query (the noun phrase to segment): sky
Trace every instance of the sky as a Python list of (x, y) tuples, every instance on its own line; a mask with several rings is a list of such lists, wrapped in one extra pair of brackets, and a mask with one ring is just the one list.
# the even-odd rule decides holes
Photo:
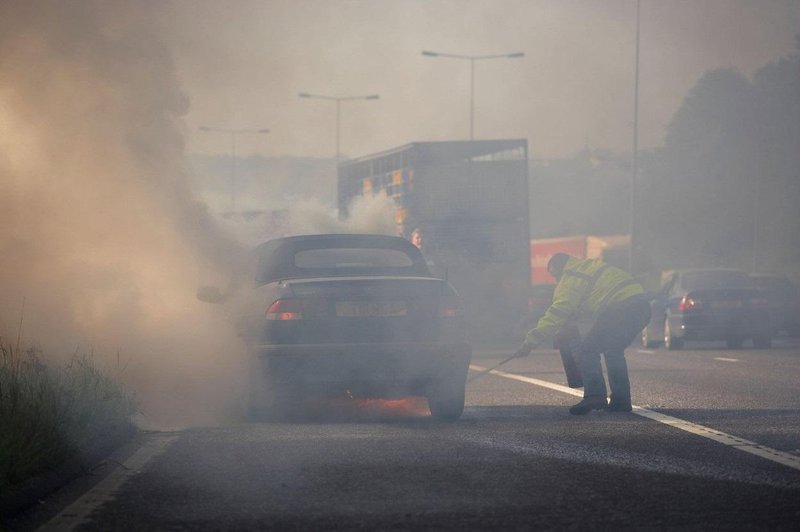
[[(586, 147), (624, 151), (632, 149), (637, 0), (291, 0), (177, 0), (166, 5), (161, 15), (178, 78), (191, 104), (185, 118), (186, 151), (197, 154), (231, 153), (231, 135), (197, 130), (201, 126), (235, 129), (270, 129), (269, 134), (236, 134), (236, 151), (242, 155), (331, 157), (336, 153), (336, 102), (298, 97), (300, 92), (336, 97), (379, 95), (379, 100), (342, 102), (339, 122), (341, 150), (348, 157), (359, 157), (413, 142), (468, 139), (470, 135), (470, 60), (422, 56), (422, 50), (470, 56), (524, 52), (525, 58), (475, 61), (474, 138), (527, 138), (532, 159), (565, 158)], [(644, 148), (662, 145), (668, 123), (689, 89), (708, 69), (733, 68), (750, 77), (758, 68), (793, 51), (800, 28), (800, 0), (641, 0), (639, 143)]]

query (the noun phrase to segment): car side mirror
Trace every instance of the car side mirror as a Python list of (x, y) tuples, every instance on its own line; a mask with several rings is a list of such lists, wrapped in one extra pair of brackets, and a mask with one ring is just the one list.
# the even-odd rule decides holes
[(219, 288), (215, 286), (203, 286), (198, 288), (196, 296), (198, 300), (208, 303), (217, 304), (224, 302), (226, 298)]

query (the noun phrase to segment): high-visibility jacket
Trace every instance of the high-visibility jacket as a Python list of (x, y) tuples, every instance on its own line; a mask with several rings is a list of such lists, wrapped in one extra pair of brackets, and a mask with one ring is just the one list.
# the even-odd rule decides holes
[(616, 267), (609, 265), (598, 259), (580, 259), (571, 256), (565, 265), (562, 276), (554, 291), (552, 304), (538, 322), (535, 328), (528, 332), (524, 342), (525, 346), (532, 349), (553, 337), (568, 320), (579, 317), (594, 316), (611, 304), (623, 301), (633, 296), (644, 292), (643, 287), (626, 272)]

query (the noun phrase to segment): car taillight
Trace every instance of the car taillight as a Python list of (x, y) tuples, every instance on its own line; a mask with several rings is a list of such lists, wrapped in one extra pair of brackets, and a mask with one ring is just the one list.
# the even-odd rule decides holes
[(456, 317), (462, 315), (462, 311), (457, 297), (448, 296), (442, 299), (439, 304), (438, 315), (440, 317)]
[(694, 310), (698, 310), (702, 308), (702, 302), (687, 295), (681, 299), (677, 309), (681, 312), (684, 312)]
[(278, 299), (270, 305), (266, 312), (266, 319), (271, 320), (282, 321), (299, 320), (303, 320), (303, 305), (300, 300), (292, 299)]
[(749, 304), (752, 309), (769, 309), (769, 302), (767, 298), (761, 297), (755, 297), (750, 299)]

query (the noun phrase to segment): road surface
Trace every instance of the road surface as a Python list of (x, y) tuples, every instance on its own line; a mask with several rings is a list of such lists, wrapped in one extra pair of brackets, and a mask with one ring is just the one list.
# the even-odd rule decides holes
[[(264, 529), (326, 530), (597, 529), (798, 530), (800, 518), (800, 341), (780, 338), (771, 350), (721, 350), (719, 344), (696, 344), (678, 352), (632, 347), (627, 351), (636, 408), (633, 414), (594, 412), (586, 416), (569, 416), (567, 408), (579, 399), (567, 387), (556, 351), (539, 351), (469, 383), (465, 415), (456, 423), (433, 423), (421, 398), (397, 401), (337, 401), (321, 406), (316, 418), (300, 422), (239, 423), (168, 433), (144, 433), (92, 477), (79, 480), (10, 525), (19, 530), (241, 530)], [(479, 350), (473, 360), (473, 372), (497, 364), (509, 351)]]

